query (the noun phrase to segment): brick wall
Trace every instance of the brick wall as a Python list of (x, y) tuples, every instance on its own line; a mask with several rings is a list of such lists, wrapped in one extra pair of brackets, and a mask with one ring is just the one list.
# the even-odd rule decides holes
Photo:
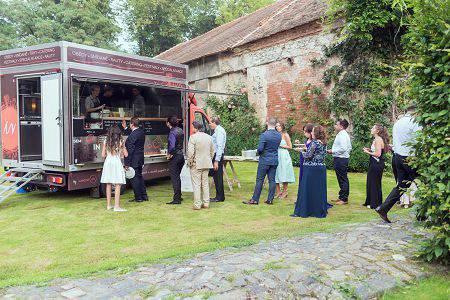
[[(259, 118), (263, 123), (268, 116), (274, 116), (284, 121), (289, 117), (294, 117), (297, 123), (296, 130), (300, 130), (305, 121), (304, 115), (305, 107), (298, 99), (298, 89), (308, 83), (321, 86), (323, 69), (313, 68), (310, 63), (311, 59), (320, 57), (323, 47), (329, 44), (333, 37), (332, 33), (325, 33), (317, 23), (312, 23), (255, 42), (236, 49), (232, 52), (223, 53), (207, 59), (204, 58), (190, 64), (189, 79), (192, 85), (214, 91), (226, 91), (230, 86), (244, 84), (247, 88), (250, 102), (256, 109)], [(296, 107), (295, 112), (290, 108)]]

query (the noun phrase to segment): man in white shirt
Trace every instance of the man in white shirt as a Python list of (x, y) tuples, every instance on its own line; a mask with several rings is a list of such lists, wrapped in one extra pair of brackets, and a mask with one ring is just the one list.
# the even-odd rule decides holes
[(344, 119), (337, 121), (335, 125), (335, 130), (337, 134), (333, 144), (332, 149), (327, 151), (330, 154), (332, 154), (333, 158), (334, 167), (340, 189), (339, 193), (339, 197), (336, 203), (338, 205), (343, 205), (348, 204), (349, 190), (349, 181), (347, 176), (350, 153), (352, 148), (351, 143), (350, 136), (346, 130), (349, 126), (349, 122)]
[(393, 131), (393, 150), (394, 154), (393, 161), (393, 165), (394, 171), (397, 175), (397, 184), (386, 199), (384, 203), (376, 209), (376, 211), (384, 221), (390, 223), (387, 214), (394, 204), (399, 201), (404, 192), (409, 188), (412, 182), (417, 176), (416, 170), (412, 169), (408, 164), (407, 161), (409, 157), (414, 156), (414, 148), (409, 144), (415, 141), (417, 133), (421, 128), (415, 121), (412, 115), (415, 109), (415, 106), (410, 106), (407, 111), (407, 113), (394, 124)]
[(210, 202), (222, 202), (225, 200), (223, 178), (223, 165), (226, 142), (227, 135), (225, 129), (220, 125), (221, 121), (219, 117), (213, 117), (210, 122), (210, 127), (214, 130), (213, 139), (215, 154), (213, 160), (213, 177), (215, 185), (216, 193), (216, 197), (211, 199), (210, 198)]

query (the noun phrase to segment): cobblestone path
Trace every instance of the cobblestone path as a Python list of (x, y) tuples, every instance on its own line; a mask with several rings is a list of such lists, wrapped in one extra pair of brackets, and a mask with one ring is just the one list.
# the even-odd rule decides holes
[(390, 225), (375, 221), (362, 224), (349, 225), (333, 233), (317, 233), (295, 238), (288, 238), (265, 242), (239, 249), (230, 248), (210, 253), (201, 253), (190, 259), (180, 262), (143, 266), (130, 273), (103, 278), (81, 279), (61, 279), (50, 282), (48, 286), (40, 287), (35, 286), (13, 287), (0, 292), (0, 298), (68, 299), (107, 299), (116, 298), (139, 299), (145, 298), (156, 299), (292, 299), (342, 299), (355, 298), (370, 299), (400, 284), (426, 275), (426, 271), (417, 263), (412, 260), (417, 235), (423, 235), (419, 228), (415, 228), (409, 219), (401, 219)]

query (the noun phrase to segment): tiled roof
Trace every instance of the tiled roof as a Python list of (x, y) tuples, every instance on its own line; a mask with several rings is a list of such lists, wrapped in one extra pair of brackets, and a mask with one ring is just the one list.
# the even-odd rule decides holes
[(231, 22), (216, 28), (200, 36), (193, 39), (177, 45), (170, 49), (158, 55), (156, 58), (181, 63), (187, 63), (202, 57), (220, 53), (262, 38), (312, 22), (322, 17), (326, 9), (326, 5), (324, 0), (279, 0), (273, 4), (258, 10), (251, 14), (239, 18)]

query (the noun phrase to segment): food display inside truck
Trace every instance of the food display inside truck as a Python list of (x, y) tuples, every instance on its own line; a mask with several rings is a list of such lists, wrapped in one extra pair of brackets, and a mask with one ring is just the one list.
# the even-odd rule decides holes
[(182, 96), (181, 91), (154, 87), (135, 83), (123, 83), (115, 81), (106, 81), (90, 79), (73, 79), (72, 83), (73, 133), (73, 142), (74, 164), (102, 162), (101, 151), (101, 145), (108, 129), (113, 126), (122, 127), (123, 120), (129, 121), (134, 116), (138, 116), (146, 135), (145, 150), (145, 157), (152, 157), (165, 156), (167, 152), (167, 137), (169, 130), (166, 125), (167, 117), (176, 116), (182, 121)]

